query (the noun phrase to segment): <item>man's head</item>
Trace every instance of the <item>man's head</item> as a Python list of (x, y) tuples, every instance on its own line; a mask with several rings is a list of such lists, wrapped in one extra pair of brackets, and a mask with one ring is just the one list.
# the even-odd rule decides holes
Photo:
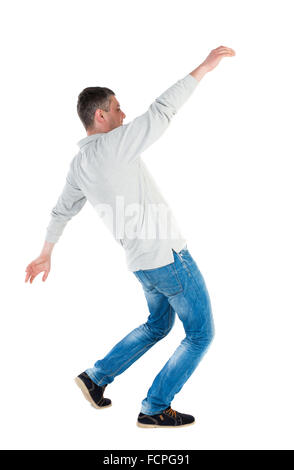
[(98, 133), (103, 133), (108, 132), (122, 125), (123, 120), (126, 116), (120, 108), (120, 105), (115, 96), (114, 92), (108, 88), (104, 87), (87, 87), (78, 95), (77, 112), (87, 132), (87, 135)]

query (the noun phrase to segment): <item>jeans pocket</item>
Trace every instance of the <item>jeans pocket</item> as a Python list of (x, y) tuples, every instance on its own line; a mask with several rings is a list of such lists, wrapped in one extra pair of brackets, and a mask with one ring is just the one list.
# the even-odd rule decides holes
[(155, 288), (151, 286), (151, 285), (148, 281), (144, 275), (143, 271), (140, 271), (140, 275), (138, 271), (133, 272), (133, 273), (141, 285), (145, 294), (152, 293), (153, 293), (157, 290)]
[(171, 295), (175, 295), (183, 291), (183, 288), (179, 278), (176, 270), (175, 263), (172, 263), (165, 266), (156, 269), (150, 270), (144, 270), (144, 274), (152, 285), (161, 293), (167, 296)]

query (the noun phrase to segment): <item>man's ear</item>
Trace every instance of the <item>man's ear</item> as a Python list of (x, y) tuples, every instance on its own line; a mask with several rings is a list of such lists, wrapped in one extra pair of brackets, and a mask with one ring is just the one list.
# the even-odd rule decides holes
[(106, 120), (105, 119), (103, 115), (104, 111), (103, 110), (98, 108), (99, 109), (96, 109), (94, 118), (96, 122), (102, 123)]

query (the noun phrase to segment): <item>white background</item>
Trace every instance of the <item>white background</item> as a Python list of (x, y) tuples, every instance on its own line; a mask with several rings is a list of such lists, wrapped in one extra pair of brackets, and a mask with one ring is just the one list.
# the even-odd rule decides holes
[[(294, 329), (293, 272), (293, 20), (290, 1), (130, 1), (28, 1), (7, 1), (1, 8), (1, 216), (1, 433), (1, 448), (13, 449), (293, 449), (293, 333)], [(148, 312), (144, 294), (136, 278), (127, 268), (123, 250), (110, 235), (89, 203), (67, 226), (53, 253), (51, 272), (45, 284), (39, 275), (32, 284), (25, 283), (25, 267), (41, 252), (50, 213), (64, 185), (68, 165), (78, 150), (77, 142), (86, 135), (76, 112), (77, 95), (86, 86), (106, 86), (114, 90), (128, 122), (144, 112), (156, 97), (199, 65), (213, 49), (222, 44), (236, 50), (236, 57), (223, 59), (216, 69), (205, 76), (193, 94), (176, 116), (164, 136), (143, 154), (144, 160), (169, 203), (188, 242), (188, 248), (203, 274), (211, 297), (216, 331), (215, 339), (199, 366), (172, 403), (173, 409), (196, 415), (196, 425), (183, 429), (141, 429), (136, 426), (137, 415), (153, 379), (185, 335), (178, 318), (171, 333), (110, 384), (106, 393), (114, 402), (110, 409), (95, 410), (85, 400), (73, 380), (76, 375), (103, 357), (118, 340), (147, 319)]]

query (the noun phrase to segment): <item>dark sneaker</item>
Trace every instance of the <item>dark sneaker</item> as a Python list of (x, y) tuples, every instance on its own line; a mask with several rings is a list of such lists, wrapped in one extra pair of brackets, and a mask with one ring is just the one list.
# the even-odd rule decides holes
[(175, 427), (173, 426), (181, 427), (191, 425), (195, 423), (195, 418), (191, 415), (180, 413), (174, 410), (170, 406), (165, 409), (162, 413), (154, 415), (146, 415), (142, 413), (139, 414), (137, 422), (137, 426), (146, 428), (165, 427)]
[(103, 397), (104, 391), (107, 385), (99, 386), (95, 384), (87, 374), (85, 371), (75, 378), (76, 383), (83, 393), (86, 399), (90, 402), (92, 406), (99, 409), (104, 408), (111, 406), (111, 400)]

